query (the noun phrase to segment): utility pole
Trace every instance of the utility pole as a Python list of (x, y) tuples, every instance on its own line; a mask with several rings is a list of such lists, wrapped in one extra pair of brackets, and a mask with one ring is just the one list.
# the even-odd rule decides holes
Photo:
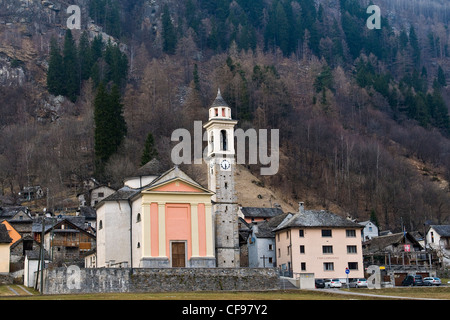
[(41, 243), (41, 263), (40, 278), (41, 276), (40, 283), (40, 293), (42, 296), (43, 292), (43, 271), (45, 262), (44, 261), (45, 254), (44, 253), (44, 242), (45, 224), (45, 216), (46, 210), (44, 207), (44, 211), (42, 221)]
[[(44, 239), (45, 223), (45, 208), (44, 210), (44, 214), (42, 218), (42, 225), (40, 241), (39, 260), (38, 267), (35, 281), (35, 285), (34, 287), (36, 291), (38, 288), (38, 282), (40, 285), (40, 290), (41, 288), (40, 294), (42, 294), (43, 284), (42, 285), (43, 275), (43, 270), (44, 262), (43, 264), (44, 256), (44, 248), (43, 243)], [(39, 281), (39, 274), (41, 279)]]

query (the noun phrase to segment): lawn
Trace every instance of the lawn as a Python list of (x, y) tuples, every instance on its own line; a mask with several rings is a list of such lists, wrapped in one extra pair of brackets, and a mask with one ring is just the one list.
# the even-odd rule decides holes
[(16, 292), (21, 296), (25, 295), (34, 294), (40, 294), (31, 288), (25, 288), (24, 286), (20, 285), (0, 285), (0, 297), (7, 297), (12, 296), (19, 297), (14, 293)]
[[(399, 287), (383, 289), (374, 290), (361, 288), (355, 289), (350, 289), (351, 292), (356, 292), (372, 294), (391, 296), (408, 297), (418, 298), (435, 299), (450, 299), (450, 286), (441, 286), (435, 287), (422, 286), (418, 287)], [(349, 290), (347, 289), (341, 289), (344, 290)]]
[[(430, 287), (396, 288), (375, 290), (365, 289), (350, 289), (351, 292), (363, 294), (380, 295), (380, 297), (367, 296), (361, 295), (347, 295), (343, 294), (331, 293), (327, 291), (317, 290), (280, 290), (260, 292), (220, 292), (216, 291), (212, 292), (175, 292), (153, 293), (120, 293), (86, 294), (54, 295), (40, 295), (31, 289), (26, 289), (34, 294), (31, 296), (27, 294), (17, 286), (11, 286), (20, 296), (15, 295), (5, 286), (0, 286), (0, 299), (12, 300), (193, 300), (295, 300), (374, 300), (381, 299), (386, 300), (391, 298), (385, 296), (407, 297), (439, 299), (450, 299), (450, 287), (446, 286), (436, 287)], [(349, 289), (340, 289), (344, 292)]]
[[(375, 290), (359, 288), (333, 290), (331, 292), (320, 289), (318, 290), (278, 290), (259, 292), (247, 292), (213, 291), (209, 292), (203, 291), (190, 292), (130, 293), (77, 294), (57, 295), (43, 295), (31, 288), (26, 288), (21, 285), (0, 285), (0, 299), (5, 300), (98, 300), (356, 300), (361, 300), (392, 299), (386, 296), (405, 297), (435, 299), (446, 299), (450, 300), (450, 286), (446, 285), (435, 287), (398, 287)], [(353, 295), (340, 294), (336, 294), (339, 292), (343, 293), (349, 291)], [(443, 279), (443, 283), (447, 285), (447, 279)], [(381, 297), (375, 297), (372, 295), (378, 295)], [(367, 294), (372, 296), (363, 296)], [(354, 295), (356, 293), (362, 295)]]
[(285, 291), (279, 290), (260, 292), (223, 292), (216, 291), (208, 292), (204, 291), (198, 292), (173, 292), (151, 293), (113, 293), (91, 294), (43, 295), (35, 292), (33, 296), (27, 295), (15, 295), (4, 286), (0, 286), (0, 300), (95, 300), (347, 300), (364, 299), (362, 300), (373, 299), (363, 296), (359, 297), (343, 295), (339, 295), (323, 291), (311, 290), (289, 290)]

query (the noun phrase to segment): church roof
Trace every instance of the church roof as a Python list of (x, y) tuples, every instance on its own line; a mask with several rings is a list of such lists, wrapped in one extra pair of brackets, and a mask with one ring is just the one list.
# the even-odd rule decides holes
[(174, 167), (168, 170), (150, 183), (150, 184), (145, 187), (145, 189), (152, 187), (152, 188), (169, 182), (178, 179), (184, 180), (186, 182), (196, 187), (201, 189), (206, 190), (204, 187), (190, 177), (185, 173), (177, 166)]
[(229, 107), (228, 105), (222, 97), (221, 94), (220, 89), (218, 89), (218, 92), (216, 97), (211, 106), (212, 107)]
[(97, 208), (100, 203), (107, 201), (109, 201), (128, 200), (129, 199), (140, 192), (142, 190), (140, 189), (134, 189), (127, 186), (124, 186), (118, 190), (114, 193), (105, 198), (96, 205)]
[(161, 165), (159, 161), (155, 158), (154, 158), (141, 167), (135, 172), (134, 176), (158, 176), (162, 174)]
[(279, 215), (283, 213), (283, 211), (279, 208), (274, 208), (254, 207), (241, 207), (240, 209), (242, 213), (243, 213), (245, 217), (256, 218), (271, 218)]
[[(189, 176), (176, 166), (172, 168), (161, 174), (149, 184), (141, 188), (132, 188), (128, 186), (125, 186), (116, 191), (116, 192), (105, 198), (96, 205), (96, 208), (100, 207), (104, 202), (111, 201), (127, 200), (131, 199), (145, 190), (162, 185), (171, 181), (178, 179), (184, 180), (186, 182), (194, 186), (204, 190), (207, 190), (197, 182), (191, 178)], [(147, 163), (148, 164), (154, 160)]]

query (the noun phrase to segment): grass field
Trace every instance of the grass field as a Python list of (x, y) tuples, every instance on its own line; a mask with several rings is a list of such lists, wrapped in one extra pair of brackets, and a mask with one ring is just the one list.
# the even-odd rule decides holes
[[(400, 297), (407, 297), (431, 299), (450, 299), (450, 286), (432, 287), (420, 287), (404, 288), (400, 287), (396, 288), (375, 290), (363, 289), (350, 289), (350, 293), (358, 293), (358, 295), (337, 294), (338, 290), (333, 290), (334, 294), (324, 290), (281, 290), (261, 292), (177, 292), (151, 293), (116, 293), (94, 294), (47, 295), (42, 295), (29, 288), (25, 289), (33, 294), (30, 295), (19, 286), (15, 285), (8, 286), (0, 286), (0, 299), (7, 300), (13, 299), (14, 300), (380, 300), (393, 299), (386, 296), (394, 296), (403, 299)], [(369, 296), (364, 296), (363, 294), (379, 295), (379, 297)], [(11, 288), (20, 295), (17, 295), (10, 290)], [(349, 289), (341, 289), (342, 293)]]

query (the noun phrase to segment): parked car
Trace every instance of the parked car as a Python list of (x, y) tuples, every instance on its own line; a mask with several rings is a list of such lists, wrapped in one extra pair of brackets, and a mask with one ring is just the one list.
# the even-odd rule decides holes
[(315, 288), (325, 288), (325, 280), (321, 279), (315, 279)]
[(422, 276), (418, 275), (408, 275), (402, 282), (402, 286), (423, 286), (424, 283), (423, 280)]
[(339, 279), (327, 279), (329, 280), (325, 280), (325, 288), (341, 288), (342, 286), (342, 284)]
[(359, 288), (364, 287), (368, 288), (367, 280), (364, 278), (355, 278), (357, 279), (352, 279), (349, 283), (349, 287)]
[(441, 285), (441, 279), (437, 277), (425, 277), (423, 280), (424, 285), (431, 286), (435, 285), (437, 286)]

